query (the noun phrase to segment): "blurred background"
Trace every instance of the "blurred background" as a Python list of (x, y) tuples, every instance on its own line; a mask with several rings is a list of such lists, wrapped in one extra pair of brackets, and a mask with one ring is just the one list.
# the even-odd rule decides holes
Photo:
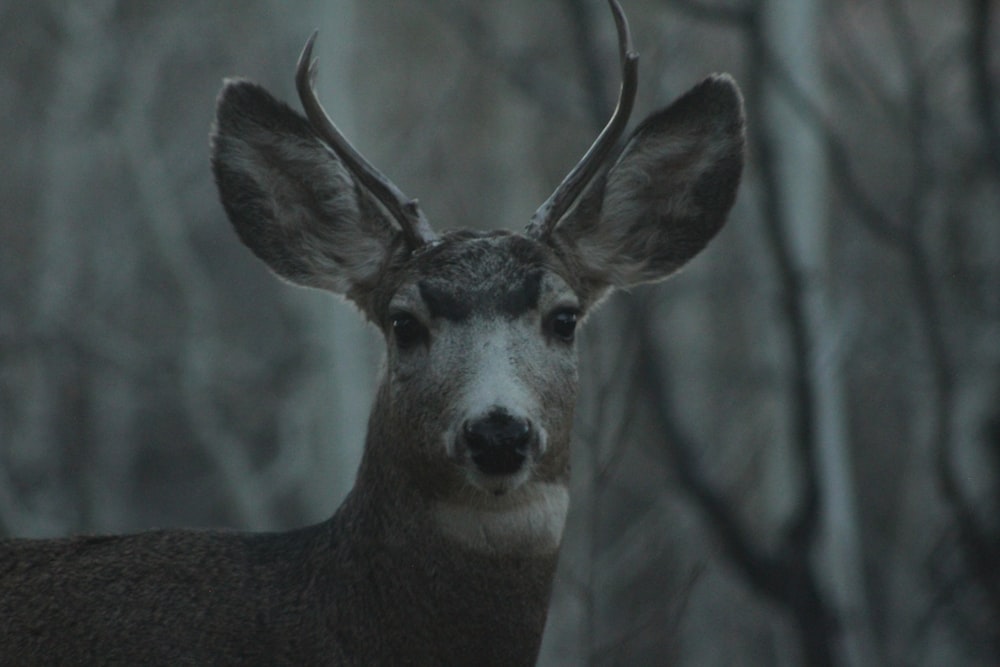
[[(987, 0), (623, 0), (642, 59), (636, 122), (714, 71), (730, 71), (744, 89), (749, 120), (749, 164), (730, 223), (708, 250), (671, 282), (611, 297), (583, 333), (572, 510), (540, 665), (993, 665), (1000, 654), (1000, 43), (999, 7)], [(294, 62), (309, 32), (319, 26), (320, 97), (348, 137), (423, 207), (436, 227), (520, 228), (588, 146), (613, 108), (619, 73), (613, 21), (603, 0), (239, 2), (6, 0), (0, 9), (0, 535), (43, 536), (181, 526), (286, 529), (327, 518), (352, 483), (382, 351), (381, 338), (345, 303), (279, 282), (239, 244), (217, 200), (208, 165), (207, 134), (223, 76), (248, 76), (292, 102)]]

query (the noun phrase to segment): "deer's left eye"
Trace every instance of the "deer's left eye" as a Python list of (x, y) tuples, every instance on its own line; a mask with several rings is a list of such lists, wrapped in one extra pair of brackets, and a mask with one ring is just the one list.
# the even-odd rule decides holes
[(549, 334), (560, 341), (568, 343), (574, 340), (576, 327), (579, 315), (578, 310), (567, 308), (562, 308), (551, 313), (547, 319), (546, 328)]
[(401, 312), (392, 315), (390, 319), (395, 340), (398, 347), (403, 350), (408, 349), (425, 340), (427, 334), (427, 330), (416, 317), (408, 313)]

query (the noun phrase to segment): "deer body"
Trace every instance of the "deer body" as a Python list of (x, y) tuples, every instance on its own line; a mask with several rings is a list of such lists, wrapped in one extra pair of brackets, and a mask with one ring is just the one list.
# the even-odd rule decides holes
[[(263, 665), (532, 664), (541, 640), (556, 554), (499, 556), (458, 549), (421, 520), (407, 524), (406, 531), (426, 530), (423, 535), (399, 533), (391, 521), (383, 526), (369, 525), (379, 517), (363, 505), (367, 500), (353, 495), (331, 521), (293, 532), (260, 534), (189, 531), (159, 531), (127, 536), (9, 541), (0, 550), (4, 565), (0, 609), (3, 664), (114, 664), (175, 665), (258, 664)], [(386, 528), (394, 533), (389, 541), (378, 537)]]
[(308, 120), (248, 81), (228, 81), (220, 96), (212, 141), (212, 163), (222, 202), (240, 239), (281, 278), (347, 296), (384, 335), (388, 351), (355, 486), (337, 513), (325, 523), (287, 533), (160, 531), (127, 536), (0, 541), (0, 664), (101, 662), (120, 664), (533, 665), (539, 650), (568, 502), (570, 436), (577, 385), (574, 327), (611, 288), (664, 279), (700, 251), (722, 226), (733, 202), (743, 163), (743, 108), (736, 85), (726, 76), (708, 78), (670, 106), (645, 119), (621, 148), (618, 143), (635, 91), (635, 59), (623, 14), (612, 0), (622, 49), (624, 83), (616, 114), (593, 147), (536, 215), (526, 233), (458, 231), (436, 236), (416, 206), (351, 148), (329, 120), (312, 91), (311, 39), (301, 59), (296, 82)]

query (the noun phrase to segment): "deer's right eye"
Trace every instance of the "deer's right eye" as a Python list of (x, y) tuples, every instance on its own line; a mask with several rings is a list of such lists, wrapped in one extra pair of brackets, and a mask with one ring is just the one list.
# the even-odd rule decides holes
[(410, 314), (401, 312), (392, 315), (390, 319), (394, 337), (397, 345), (401, 349), (407, 349), (412, 347), (425, 340), (427, 335), (426, 329), (417, 318)]
[(552, 313), (549, 317), (547, 325), (550, 334), (560, 341), (567, 343), (572, 343), (574, 339), (575, 331), (579, 316), (578, 310), (570, 308), (561, 308)]

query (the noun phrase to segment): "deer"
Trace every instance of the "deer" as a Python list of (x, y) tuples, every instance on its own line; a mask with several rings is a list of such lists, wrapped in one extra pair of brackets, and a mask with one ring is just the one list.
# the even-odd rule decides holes
[(578, 382), (576, 328), (610, 291), (668, 278), (700, 252), (724, 224), (735, 199), (744, 161), (745, 125), (741, 93), (730, 75), (712, 75), (643, 121), (622, 141), (636, 96), (638, 58), (622, 7), (609, 0), (617, 31), (622, 78), (616, 109), (589, 150), (530, 219), (524, 231), (434, 231), (419, 207), (359, 153), (332, 122), (315, 94), (314, 32), (299, 57), (295, 81), (304, 116), (247, 79), (227, 79), (220, 93), (211, 135), (211, 165), (223, 208), (241, 241), (279, 277), (294, 284), (329, 291), (350, 301), (382, 333), (387, 348), (354, 487), (330, 519), (288, 532), (251, 533), (213, 530), (158, 530), (127, 535), (0, 541), (0, 664), (532, 665), (539, 654), (569, 502), (570, 446)]

